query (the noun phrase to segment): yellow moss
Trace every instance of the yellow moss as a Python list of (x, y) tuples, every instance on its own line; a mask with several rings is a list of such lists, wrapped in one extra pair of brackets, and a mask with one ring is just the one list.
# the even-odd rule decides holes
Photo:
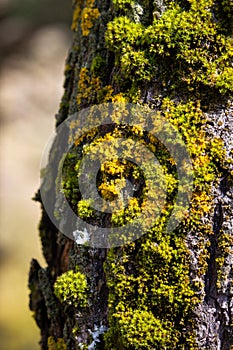
[(81, 24), (82, 32), (84, 36), (88, 36), (91, 28), (93, 27), (93, 21), (98, 18), (100, 14), (98, 9), (97, 8), (93, 9), (89, 8), (85, 8), (82, 13), (82, 22)]
[(108, 174), (113, 175), (122, 175), (126, 170), (126, 166), (123, 164), (117, 159), (116, 159), (111, 161), (109, 161), (104, 163), (101, 167), (101, 171), (102, 171)]
[(86, 200), (84, 199), (79, 201), (77, 206), (78, 214), (80, 218), (87, 218), (92, 216), (94, 211), (91, 206), (93, 205), (93, 204), (91, 200)]
[[(205, 131), (206, 119), (200, 106), (208, 106), (207, 97), (209, 93), (227, 93), (232, 90), (233, 72), (231, 65), (233, 54), (232, 48), (233, 40), (230, 36), (225, 35), (219, 19), (215, 17), (215, 8), (211, 8), (214, 0), (189, 0), (187, 8), (180, 7), (181, 1), (169, 2), (169, 6), (158, 19), (155, 14), (149, 25), (134, 22), (132, 17), (127, 17), (127, 11), (135, 5), (132, 0), (113, 0), (121, 16), (107, 24), (106, 37), (106, 47), (114, 53), (115, 61), (113, 79), (115, 86), (103, 84), (109, 67), (104, 52), (94, 57), (90, 68), (82, 67), (79, 76), (77, 96), (78, 109), (95, 104), (109, 102), (123, 102), (141, 103), (148, 79), (155, 88), (153, 93), (147, 95), (147, 100), (162, 103), (160, 114), (166, 117), (177, 129), (182, 136), (191, 158), (194, 172), (194, 187), (189, 212), (175, 232), (169, 233), (163, 230), (173, 208), (175, 193), (177, 186), (177, 178), (173, 170), (176, 165), (175, 160), (161, 147), (153, 136), (149, 134), (146, 139), (142, 128), (137, 125), (133, 126), (127, 136), (147, 140), (144, 145), (163, 160), (170, 157), (164, 167), (168, 198), (161, 214), (161, 221), (155, 219), (155, 226), (138, 241), (108, 252), (105, 269), (109, 291), (109, 328), (106, 347), (114, 350), (123, 348), (146, 349), (158, 348), (163, 349), (185, 348), (196, 349), (192, 336), (184, 331), (190, 323), (189, 313), (201, 299), (200, 292), (205, 287), (199, 281), (190, 283), (190, 256), (185, 240), (186, 233), (195, 232), (198, 239), (196, 247), (198, 264), (197, 275), (202, 278), (205, 274), (208, 267), (210, 243), (213, 232), (212, 223), (206, 224), (201, 219), (210, 214), (214, 206), (211, 190), (216, 179), (216, 173), (220, 175), (225, 156), (222, 140), (216, 138), (210, 139)], [(124, 179), (143, 180), (138, 167), (131, 168), (121, 162), (113, 160), (103, 164), (101, 168), (101, 183), (97, 187), (106, 200), (113, 200), (121, 194), (125, 184)], [(92, 151), (95, 156), (95, 144), (100, 155), (111, 156), (110, 150), (100, 146), (101, 142), (106, 145), (106, 141), (116, 141), (117, 137), (126, 136), (118, 130), (99, 136), (98, 130), (92, 130), (73, 142), (84, 154)], [(88, 36), (95, 20), (100, 16), (94, 0), (77, 1), (82, 5), (76, 7), (73, 20), (72, 29), (76, 31), (79, 24), (84, 36)], [(112, 225), (119, 226), (136, 219), (148, 204), (143, 197), (145, 190), (139, 198), (131, 197), (126, 208), (120, 209), (112, 214)], [(64, 190), (73, 200), (81, 218), (96, 218), (90, 202), (73, 197), (72, 188), (76, 188), (77, 174), (80, 164), (78, 159)], [(216, 258), (218, 273), (218, 288), (223, 277), (224, 257), (229, 254), (232, 243), (229, 237), (222, 233), (218, 235), (217, 250), (220, 256)], [(175, 102), (171, 100), (180, 88), (179, 98), (185, 93), (185, 102)], [(159, 94), (160, 81), (169, 97), (164, 99)], [(113, 114), (116, 121), (122, 110), (118, 106)], [(53, 337), (50, 341), (50, 349), (57, 349), (57, 345)], [(155, 211), (152, 204), (148, 211), (152, 218)], [(74, 134), (76, 125), (71, 123), (70, 128)], [(221, 1), (223, 8), (227, 1)], [(180, 337), (182, 344), (178, 343)]]
[(81, 27), (83, 36), (88, 36), (91, 28), (93, 27), (93, 21), (99, 17), (100, 13), (98, 9), (94, 7), (94, 0), (88, 0), (86, 1), (86, 5), (83, 9), (84, 2), (83, 0), (81, 1), (75, 1), (75, 8), (73, 14), (73, 18), (71, 28), (74, 32), (78, 30), (78, 22), (81, 18)]
[(98, 188), (102, 195), (104, 199), (109, 200), (111, 201), (120, 195), (120, 191), (125, 185), (125, 181), (121, 179), (117, 179), (113, 180), (110, 180), (112, 181), (102, 183)]
[(100, 13), (98, 9), (97, 8), (93, 8), (94, 4), (94, 0), (87, 0), (86, 3), (86, 7), (83, 9), (81, 17), (82, 17), (81, 26), (83, 36), (88, 36), (91, 28), (93, 27), (93, 21), (99, 17), (100, 15)]
[(103, 103), (105, 103), (113, 100), (113, 96), (112, 98), (114, 91), (111, 85), (109, 85), (104, 87), (103, 87), (102, 91), (103, 97)]
[(112, 97), (112, 102), (125, 103), (127, 102), (127, 98), (122, 94), (124, 93), (120, 93), (116, 94), (116, 95)]

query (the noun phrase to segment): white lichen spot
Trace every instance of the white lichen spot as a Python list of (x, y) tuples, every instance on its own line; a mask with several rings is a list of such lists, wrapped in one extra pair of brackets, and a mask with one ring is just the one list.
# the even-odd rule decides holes
[(131, 6), (132, 8), (133, 14), (133, 18), (135, 23), (140, 23), (140, 16), (144, 15), (143, 14), (143, 10), (142, 6), (138, 3), (137, 2), (133, 2)]
[(73, 235), (74, 239), (77, 244), (84, 244), (89, 242), (89, 233), (88, 233), (86, 228), (85, 227), (83, 231), (79, 230), (77, 230), (73, 231)]
[(105, 332), (106, 332), (108, 328), (107, 327), (102, 325), (98, 327), (97, 325), (94, 325), (94, 331), (88, 330), (91, 335), (93, 339), (92, 343), (88, 346), (88, 350), (95, 350), (96, 346), (97, 345), (95, 344), (100, 342), (99, 336)]
[(166, 8), (167, 8), (165, 3), (164, 0), (154, 0), (154, 4), (157, 10), (156, 12), (155, 10), (153, 14), (155, 18), (160, 18), (166, 10)]

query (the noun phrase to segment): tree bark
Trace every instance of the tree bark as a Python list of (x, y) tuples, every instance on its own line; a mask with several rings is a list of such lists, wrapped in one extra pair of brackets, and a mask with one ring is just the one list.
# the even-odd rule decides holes
[[(229, 350), (233, 348), (232, 323), (233, 307), (232, 268), (233, 188), (232, 172), (233, 156), (233, 105), (231, 97), (233, 89), (232, 46), (232, 5), (230, 1), (130, 1), (75, 0), (72, 27), (74, 34), (73, 43), (66, 62), (64, 94), (56, 120), (57, 129), (71, 115), (97, 104), (123, 102), (146, 106), (169, 121), (177, 129), (185, 143), (192, 163), (194, 180), (189, 209), (181, 222), (172, 232), (166, 231), (162, 223), (155, 223), (154, 227), (135, 241), (116, 247), (93, 247), (80, 244), (62, 234), (50, 218), (44, 207), (40, 190), (34, 198), (42, 204), (42, 215), (39, 231), (47, 267), (43, 269), (36, 260), (32, 260), (29, 279), (30, 295), (30, 308), (41, 331), (41, 349), (120, 349), (192, 349)], [(144, 132), (142, 136), (144, 144), (156, 143), (157, 154), (164, 168), (177, 181), (177, 174), (162, 144), (154, 141)], [(72, 191), (65, 186), (68, 200), (74, 211), (80, 201), (80, 197), (71, 194), (77, 183), (73, 176), (75, 169), (71, 160), (66, 166), (65, 181), (71, 183)], [(50, 152), (50, 160), (47, 170), (51, 184), (56, 184), (57, 174), (52, 165), (57, 164), (62, 151), (62, 146), (57, 137)], [(171, 182), (172, 189), (166, 197), (168, 203), (162, 215), (166, 223), (177, 194), (177, 187)], [(46, 191), (52, 208), (62, 208), (63, 204), (58, 202), (54, 185), (49, 185)], [(88, 284), (84, 295), (76, 296), (82, 284), (74, 279), (84, 275)], [(91, 142), (112, 133), (111, 127), (97, 131)], [(134, 197), (141, 197), (145, 184), (141, 174), (137, 183), (141, 188)], [(112, 220), (111, 215), (105, 215), (100, 224), (108, 228)], [(68, 301), (64, 296), (61, 275), (66, 287)], [(68, 271), (72, 271), (71, 277), (72, 281), (68, 279)], [(63, 209), (64, 222), (68, 220)]]

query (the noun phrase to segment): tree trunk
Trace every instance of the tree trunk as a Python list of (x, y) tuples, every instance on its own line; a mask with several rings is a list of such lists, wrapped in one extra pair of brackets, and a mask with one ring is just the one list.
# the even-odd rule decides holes
[[(29, 279), (30, 295), (30, 307), (41, 330), (41, 349), (116, 349), (196, 349), (233, 350), (233, 315), (232, 256), (233, 162), (233, 104), (231, 98), (233, 89), (232, 2), (204, 0), (175, 1), (89, 0), (75, 0), (72, 26), (74, 37), (65, 68), (65, 92), (56, 118), (57, 136), (50, 151), (48, 163), (40, 190), (34, 198), (42, 204), (42, 215), (39, 230), (47, 267), (42, 269), (36, 260), (32, 260)], [(140, 141), (144, 148), (139, 157), (115, 160), (110, 157), (97, 173), (96, 181), (99, 195), (107, 201), (117, 199), (112, 185), (119, 185), (122, 178), (127, 180), (121, 188), (127, 196), (127, 206), (117, 213), (93, 211), (94, 203), (82, 198), (78, 176), (81, 160), (86, 151), (84, 146), (97, 145), (114, 138), (133, 140), (135, 146)], [(86, 244), (66, 232), (67, 228), (76, 233), (85, 230), (70, 219), (67, 202), (74, 212), (92, 227), (106, 228), (111, 232), (135, 220), (145, 205), (153, 222), (146, 232), (138, 230), (133, 237), (127, 230), (126, 241), (105, 241), (93, 240)], [(75, 124), (82, 116), (81, 111), (96, 104), (100, 113), (112, 111), (113, 116), (121, 114), (120, 105), (125, 113), (141, 112), (148, 117), (146, 122), (154, 128), (142, 130), (141, 124), (134, 117), (135, 127), (126, 116), (123, 126), (115, 120), (84, 132), (80, 137), (72, 136)], [(152, 176), (165, 190), (165, 202), (158, 196), (149, 203), (147, 180), (140, 165), (146, 162), (147, 153), (143, 153), (145, 148), (155, 155), (162, 172)], [(152, 136), (155, 126), (168, 128), (163, 139), (162, 132)], [(64, 154), (61, 188), (57, 189), (61, 178), (58, 168)], [(159, 218), (153, 213), (155, 205), (163, 206)], [(66, 139), (71, 136), (73, 141), (65, 152)], [(90, 191), (87, 180), (83, 180), (83, 187)], [(60, 197), (60, 192), (64, 193), (67, 203)], [(183, 178), (179, 167), (188, 174)], [(135, 188), (129, 193), (128, 182)], [(96, 111), (88, 110), (89, 115), (93, 116)], [(187, 172), (191, 165), (192, 174)], [(68, 115), (77, 118), (69, 120)], [(181, 187), (180, 182), (188, 180)]]

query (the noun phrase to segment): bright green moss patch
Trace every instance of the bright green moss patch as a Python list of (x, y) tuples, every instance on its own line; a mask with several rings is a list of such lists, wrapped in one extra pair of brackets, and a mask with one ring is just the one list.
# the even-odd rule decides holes
[(153, 23), (144, 29), (141, 23), (135, 23), (133, 20), (126, 17), (118, 17), (108, 24), (106, 35), (106, 41), (109, 49), (115, 52), (116, 56), (116, 64), (120, 69), (125, 78), (153, 81), (158, 72), (160, 78), (164, 76), (166, 83), (170, 80), (170, 85), (174, 90), (183, 86), (190, 91), (201, 89), (203, 85), (212, 89), (216, 89), (223, 94), (228, 93), (233, 91), (233, 68), (231, 63), (233, 56), (233, 41), (230, 35), (223, 34), (221, 24), (213, 20), (212, 10), (214, 12), (214, 6), (213, 1), (203, 0), (201, 1), (189, 1), (190, 5), (188, 10), (185, 10), (175, 2), (169, 2), (169, 5), (160, 18), (155, 17)]
[(211, 210), (212, 203), (212, 199), (210, 194), (213, 181), (216, 179), (216, 172), (218, 172), (219, 168), (224, 167), (225, 158), (225, 154), (223, 142), (218, 138), (210, 138), (205, 131), (205, 127), (206, 119), (205, 115), (201, 109), (199, 101), (176, 104), (168, 98), (163, 100), (162, 108), (162, 112), (169, 121), (176, 127), (177, 127), (184, 140), (192, 160), (194, 172), (194, 186), (193, 197), (191, 202), (192, 204), (188, 221), (193, 224), (194, 228), (198, 224), (201, 217)]
[(78, 203), (78, 208), (77, 212), (79, 217), (83, 218), (87, 218), (93, 216), (93, 214), (94, 210), (91, 207), (92, 203), (93, 204), (91, 200), (80, 200)]
[[(111, 141), (125, 137), (129, 146), (131, 140), (141, 140), (159, 160), (166, 175), (167, 195), (167, 202), (164, 206), (160, 218), (156, 219), (150, 231), (134, 243), (126, 245), (118, 249), (110, 249), (105, 266), (109, 295), (109, 329), (106, 335), (106, 342), (111, 349), (145, 349), (151, 350), (152, 346), (158, 349), (181, 349), (186, 348), (195, 350), (195, 345), (192, 321), (192, 312), (198, 302), (202, 302), (202, 283), (190, 280), (190, 256), (185, 240), (187, 232), (193, 231), (197, 233), (198, 237), (197, 275), (201, 277), (207, 272), (208, 263), (210, 238), (213, 233), (212, 226), (201, 219), (213, 211), (211, 192), (213, 183), (217, 181), (215, 173), (224, 168), (225, 154), (222, 141), (218, 138), (210, 138), (205, 130), (206, 118), (199, 101), (174, 102), (171, 98), (164, 98), (160, 110), (154, 113), (154, 124), (158, 114), (162, 114), (178, 130), (186, 145), (191, 158), (194, 174), (194, 187), (189, 210), (182, 223), (174, 232), (167, 232), (166, 225), (174, 206), (174, 201), (176, 197), (177, 179), (174, 160), (162, 144), (151, 135), (144, 132), (140, 126), (117, 126), (110, 131), (96, 128), (92, 130), (73, 142), (81, 157), (91, 152), (93, 159), (100, 155), (109, 155), (109, 160), (101, 164), (97, 185), (100, 194), (105, 199), (111, 201), (118, 197), (125, 184), (125, 177), (140, 184), (142, 191), (129, 200), (126, 207), (114, 212), (109, 219), (113, 227), (121, 226), (135, 219), (141, 212), (145, 191), (143, 177), (138, 168), (125, 161), (116, 159), (110, 159), (110, 145), (106, 150), (105, 141)], [(96, 212), (92, 208), (92, 202), (80, 199), (74, 190), (78, 190), (77, 182), (80, 160), (71, 154), (67, 159), (70, 169), (64, 167), (63, 176), (64, 185), (63, 190), (76, 207), (77, 214), (82, 218), (93, 219), (96, 225)], [(87, 87), (86, 80), (93, 81), (93, 76), (85, 68), (83, 83), (85, 88), (82, 95), (81, 102)], [(60, 299), (64, 300), (64, 296), (72, 303), (76, 303), (72, 291), (66, 295), (61, 290)], [(223, 264), (220, 258), (217, 262), (219, 267)], [(181, 189), (185, 197), (186, 192), (185, 187)], [(71, 130), (75, 129), (75, 125), (70, 125)], [(153, 205), (149, 209), (153, 215)], [(151, 332), (152, 327), (157, 331)], [(118, 98), (125, 98), (119, 94)], [(117, 337), (118, 343), (114, 342)]]
[[(173, 349), (185, 344), (191, 349), (194, 339), (191, 332), (186, 334), (186, 339), (183, 338), (182, 329), (189, 319), (190, 313), (198, 299), (189, 281), (189, 254), (182, 239), (170, 237), (157, 229), (136, 242), (122, 248), (118, 252), (110, 250), (105, 268), (107, 275), (108, 286), (110, 291), (109, 300), (110, 314), (109, 318), (110, 328), (106, 335), (106, 340), (111, 348), (118, 349), (121, 342), (126, 349)], [(119, 345), (115, 343), (115, 338), (119, 340)]]
[[(168, 346), (172, 347), (176, 345), (177, 339), (175, 333), (172, 329), (172, 325), (167, 324), (160, 320), (155, 318), (151, 311), (136, 309), (137, 310), (123, 311), (115, 316), (121, 320), (119, 320), (122, 338), (122, 345), (127, 349), (134, 349), (138, 350), (145, 349), (154, 349), (156, 345), (157, 349), (162, 346), (164, 349)], [(113, 345), (110, 349), (117, 350), (120, 348)]]
[(72, 304), (76, 307), (83, 307), (87, 306), (87, 281), (85, 276), (80, 272), (75, 272), (71, 270), (64, 273), (58, 277), (54, 285), (54, 292), (58, 299), (63, 303), (70, 305)]

